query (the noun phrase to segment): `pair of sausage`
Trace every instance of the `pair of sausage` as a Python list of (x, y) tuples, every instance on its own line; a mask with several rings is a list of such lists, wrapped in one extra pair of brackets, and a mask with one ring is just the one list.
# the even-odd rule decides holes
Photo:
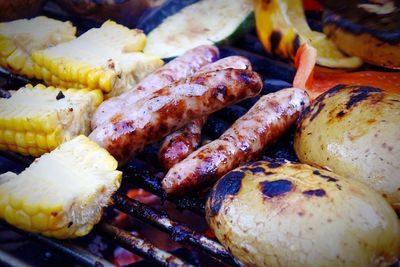
[(228, 172), (241, 164), (255, 159), (260, 156), (267, 146), (276, 141), (298, 118), (303, 109), (309, 105), (309, 99), (307, 93), (301, 89), (289, 88), (261, 97), (253, 107), (242, 117), (235, 122), (221, 137), (202, 147), (188, 156), (188, 157), (171, 168), (162, 181), (162, 185), (165, 191), (170, 194), (182, 194), (207, 185), (211, 184)]
[(131, 90), (117, 97), (114, 97), (107, 100), (100, 105), (94, 114), (92, 120), (92, 129), (93, 129), (111, 121), (117, 117), (123, 117), (133, 109), (135, 108), (135, 103), (139, 100), (144, 98), (152, 94), (156, 91), (173, 82), (191, 76), (195, 73), (202, 67), (218, 59), (219, 57), (219, 51), (217, 47), (208, 45), (203, 45), (190, 50), (181, 56), (176, 58), (154, 72), (141, 81), (140, 83)]
[(262, 88), (262, 81), (258, 74), (250, 70), (227, 69), (197, 74), (188, 78), (177, 81), (158, 90), (152, 94), (137, 101), (134, 106), (121, 111), (119, 116), (115, 116), (109, 121), (95, 128), (89, 137), (101, 146), (107, 149), (121, 164), (125, 162), (138, 152), (142, 151), (145, 145), (155, 142), (190, 122), (244, 99), (258, 94)]
[[(193, 121), (189, 123), (177, 131), (167, 136), (162, 143), (159, 153), (159, 160), (160, 164), (164, 169), (168, 170), (177, 163), (181, 161), (198, 148), (201, 142), (201, 134), (202, 128), (207, 119), (207, 116)], [(252, 68), (249, 60), (240, 56), (231, 56), (219, 60), (213, 63), (203, 66), (200, 70), (195, 73), (198, 75), (204, 73), (226, 69), (244, 69), (251, 70)]]

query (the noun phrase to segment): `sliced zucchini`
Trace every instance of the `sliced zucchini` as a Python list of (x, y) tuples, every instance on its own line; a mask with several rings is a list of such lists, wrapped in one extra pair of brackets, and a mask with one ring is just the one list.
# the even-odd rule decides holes
[(209, 44), (214, 44), (229, 43), (240, 37), (244, 33), (254, 26), (253, 4), (251, 0), (203, 0), (184, 8), (179, 12), (167, 18), (156, 28), (149, 33), (146, 46), (143, 52), (163, 58), (169, 58), (179, 56), (188, 50), (200, 45)]

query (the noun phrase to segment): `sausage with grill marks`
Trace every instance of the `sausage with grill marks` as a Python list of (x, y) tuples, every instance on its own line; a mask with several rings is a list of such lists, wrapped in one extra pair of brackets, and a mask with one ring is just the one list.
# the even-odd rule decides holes
[(98, 108), (94, 114), (92, 120), (92, 129), (93, 129), (115, 118), (122, 117), (125, 115), (120, 110), (125, 109), (134, 108), (136, 102), (141, 99), (150, 95), (167, 85), (178, 80), (186, 78), (193, 75), (203, 66), (215, 61), (219, 58), (219, 49), (215, 46), (207, 45), (203, 45), (188, 51), (181, 56), (174, 59), (145, 78), (131, 90), (119, 96), (111, 98), (103, 102)]
[(228, 172), (241, 164), (255, 159), (260, 156), (267, 146), (276, 141), (298, 118), (304, 107), (309, 104), (309, 99), (307, 93), (301, 89), (292, 88), (286, 89), (264, 96), (242, 117), (235, 122), (221, 137), (202, 147), (191, 154), (185, 159), (171, 168), (162, 181), (162, 186), (167, 193), (172, 194), (182, 194), (195, 189), (211, 184)]
[(140, 100), (136, 104), (136, 108), (123, 111), (126, 116), (117, 118), (96, 128), (89, 137), (101, 146), (105, 148), (121, 163), (126, 162), (130, 157), (143, 150), (144, 146), (161, 139), (170, 133), (182, 127), (192, 120), (197, 119), (244, 99), (258, 94), (262, 88), (262, 81), (258, 74), (249, 70), (242, 70), (228, 69), (224, 70), (204, 73), (181, 80), (167, 86), (157, 91), (150, 96)]
[[(181, 161), (198, 148), (201, 142), (201, 136), (202, 128), (207, 119), (207, 116), (191, 122), (175, 132), (167, 136), (163, 141), (158, 155), (160, 164), (164, 169), (168, 170), (177, 163)], [(213, 63), (204, 66), (195, 74), (198, 74), (230, 68), (235, 69), (244, 69), (251, 70), (252, 68), (249, 60), (240, 56), (231, 56), (219, 60)]]

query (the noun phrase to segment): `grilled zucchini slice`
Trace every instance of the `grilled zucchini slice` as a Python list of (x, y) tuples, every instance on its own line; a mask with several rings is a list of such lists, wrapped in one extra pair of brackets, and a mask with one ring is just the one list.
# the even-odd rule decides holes
[(181, 55), (188, 50), (200, 45), (205, 45), (227, 43), (231, 42), (240, 37), (244, 33), (254, 26), (253, 4), (251, 0), (203, 0), (188, 6), (184, 8), (177, 13), (167, 18), (156, 28), (149, 33), (146, 46), (144, 52), (163, 58), (169, 58)]

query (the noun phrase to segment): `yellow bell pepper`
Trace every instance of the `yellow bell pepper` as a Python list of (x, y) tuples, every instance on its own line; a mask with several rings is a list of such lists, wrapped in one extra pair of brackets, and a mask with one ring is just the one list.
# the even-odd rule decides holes
[(306, 20), (301, 0), (255, 0), (255, 8), (256, 24), (258, 35), (266, 50), (271, 53), (285, 58), (294, 59), (299, 46), (305, 43), (312, 46), (317, 49), (317, 64), (323, 66), (333, 68), (356, 68), (362, 65), (362, 61), (357, 57), (348, 57), (338, 50), (332, 41), (330, 41), (324, 33), (318, 32), (311, 30)]

